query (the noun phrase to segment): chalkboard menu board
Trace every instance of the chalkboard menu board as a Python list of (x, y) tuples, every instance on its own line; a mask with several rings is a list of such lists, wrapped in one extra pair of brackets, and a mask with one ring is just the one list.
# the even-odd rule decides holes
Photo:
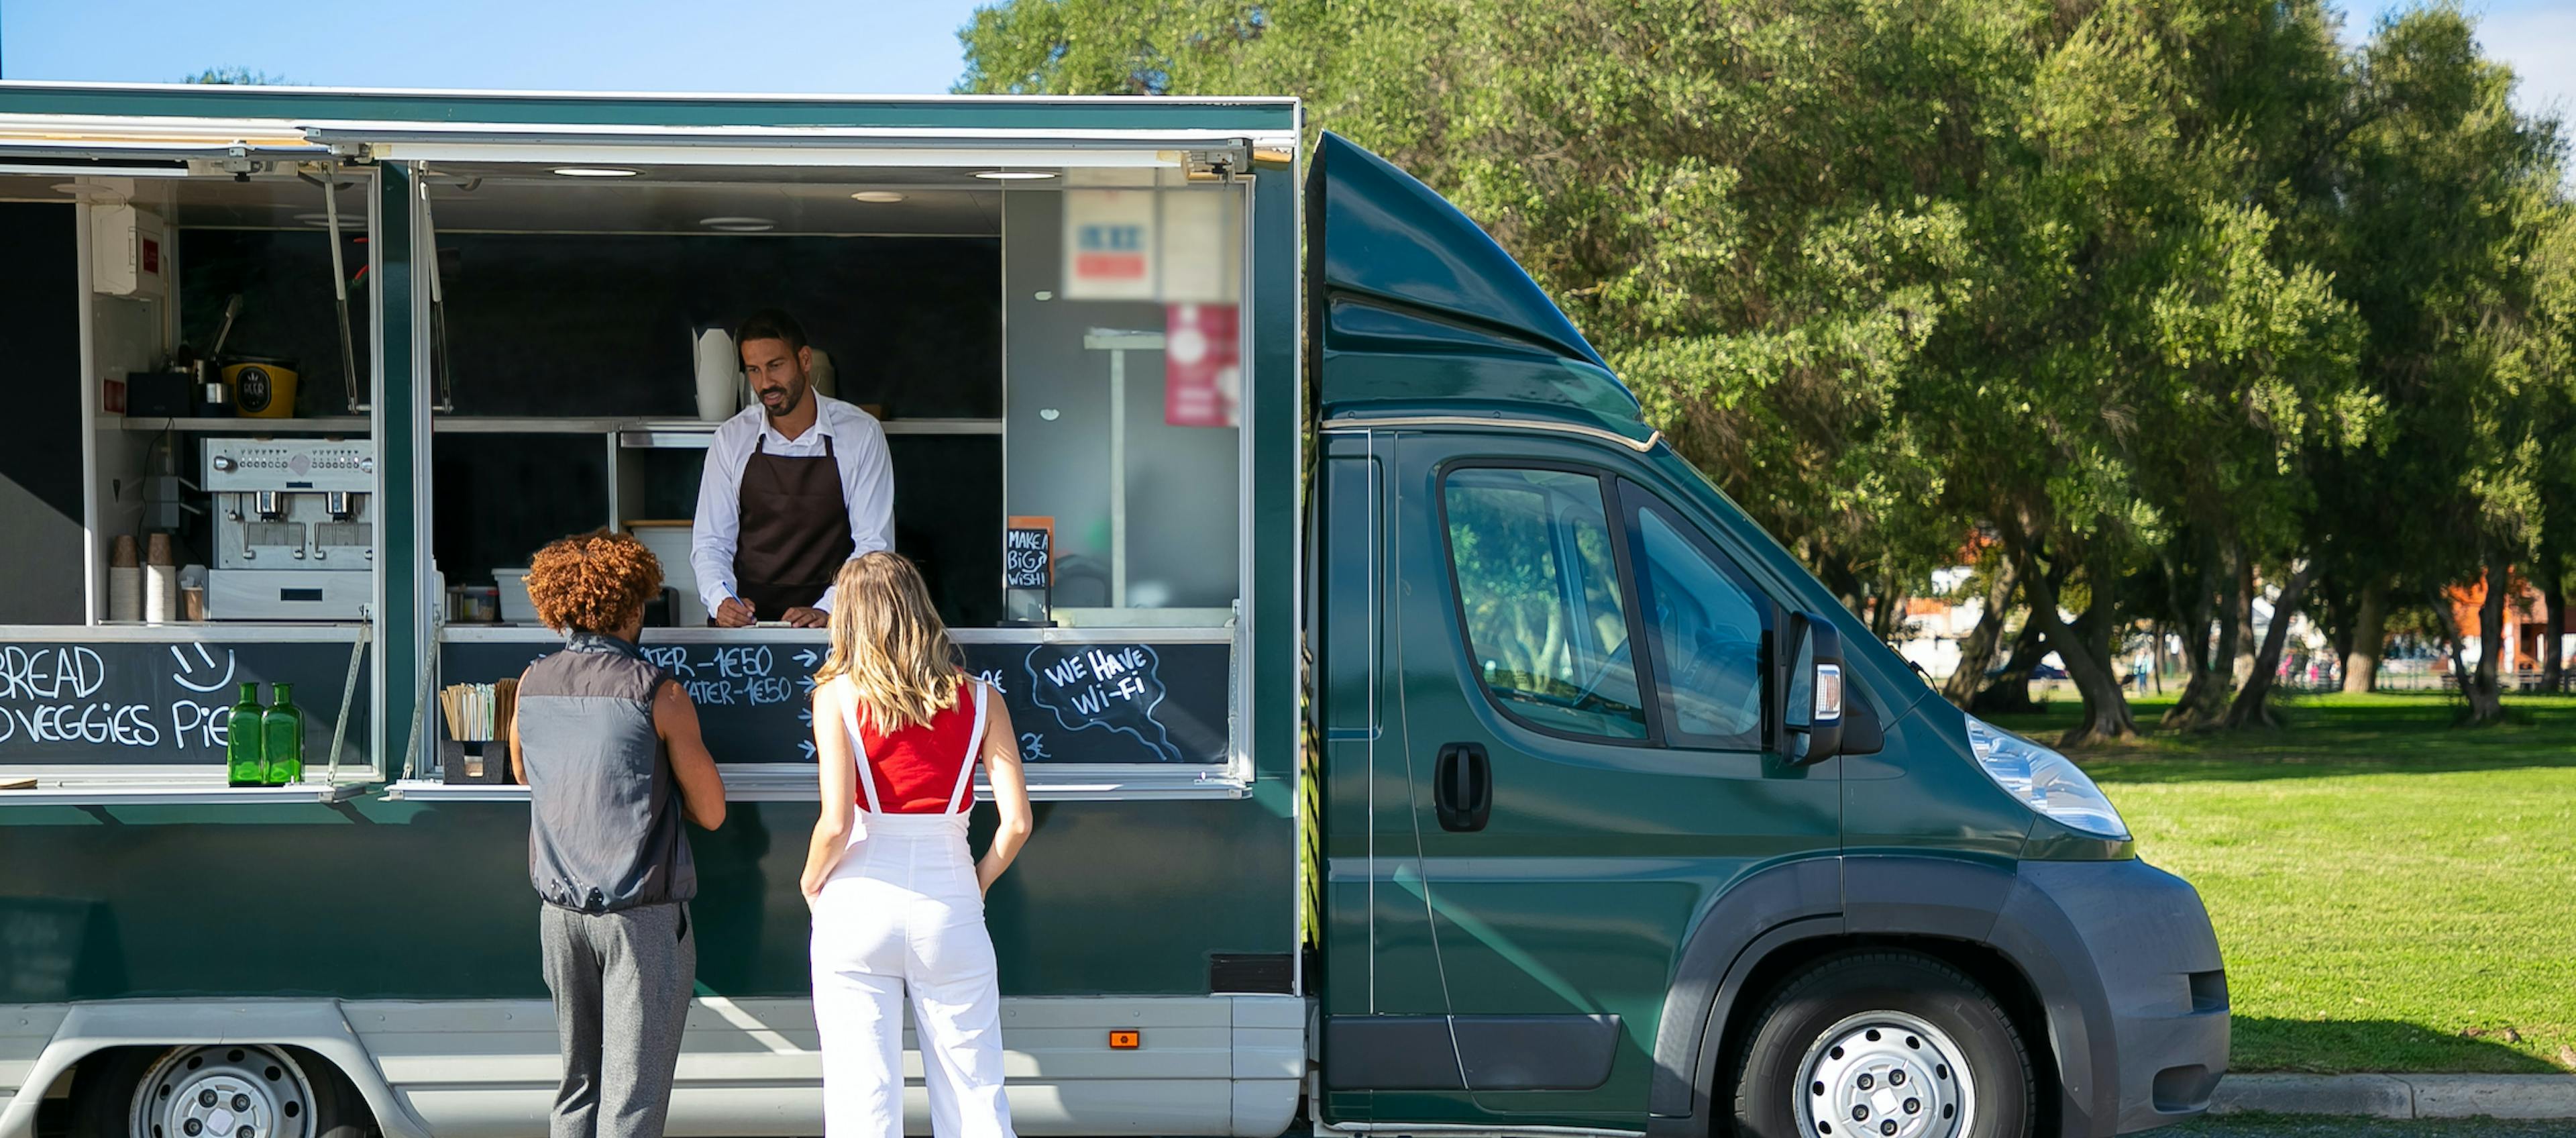
[[(1226, 753), (1230, 644), (997, 644), (962, 645), (970, 669), (1003, 692), (1026, 762), (1042, 764), (1223, 764)], [(704, 741), (720, 763), (812, 763), (810, 678), (825, 649), (813, 641), (645, 645), (643, 654), (674, 677), (697, 705)], [(486, 682), (514, 675), (555, 647), (550, 644), (469, 642), (445, 645), (445, 682)]]
[[(259, 682), (262, 702), (271, 699), (270, 683), (294, 684), (294, 702), (307, 716), (307, 766), (326, 764), (331, 730), (339, 710), (353, 644), (324, 641), (275, 642), (210, 640), (190, 642), (84, 642), (0, 643), (0, 763), (132, 765), (222, 763), (231, 711), (242, 682)], [(363, 762), (367, 723), (369, 677), (362, 661), (357, 699), (350, 711), (342, 762)]]

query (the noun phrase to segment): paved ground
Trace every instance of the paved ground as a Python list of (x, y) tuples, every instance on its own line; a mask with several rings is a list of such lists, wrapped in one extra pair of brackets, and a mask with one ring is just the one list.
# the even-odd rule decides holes
[(2576, 1121), (2500, 1121), (2489, 1119), (2425, 1121), (2393, 1121), (2353, 1117), (2235, 1115), (2209, 1118), (2151, 1133), (2179, 1138), (2569, 1138), (2576, 1133)]

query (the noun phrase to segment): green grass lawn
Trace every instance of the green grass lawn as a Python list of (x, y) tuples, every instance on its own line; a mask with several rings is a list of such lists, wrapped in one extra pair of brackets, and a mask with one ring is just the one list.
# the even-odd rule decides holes
[[(2576, 746), (2576, 698), (2508, 697), (2516, 722), (2480, 730), (2454, 729), (2444, 695), (2311, 696), (2281, 705), (2287, 725), (2281, 730), (2152, 737), (2136, 745), (2089, 749), (2074, 756), (2104, 785), (2137, 836), (2140, 855), (2191, 880), (2208, 904), (2227, 961), (2234, 1015), (2233, 1069), (2241, 1071), (2539, 1072), (2576, 1069)], [(2003, 724), (2046, 741), (2074, 722), (2072, 700)], [(2164, 702), (2141, 701), (2141, 722), (2162, 714)]]

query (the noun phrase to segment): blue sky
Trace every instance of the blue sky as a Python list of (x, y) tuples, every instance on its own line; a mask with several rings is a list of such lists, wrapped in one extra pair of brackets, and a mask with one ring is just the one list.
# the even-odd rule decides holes
[[(2576, 120), (2576, 71), (2576, 3), (2566, 0), (2466, 0), (2463, 7), (2480, 17), (2480, 38), (2487, 50), (2513, 66), (2520, 79), (2516, 100), (2526, 111), (2553, 111), (2562, 117)], [(2375, 19), (2384, 12), (2412, 7), (2412, 3), (2383, 0), (2347, 0), (2346, 40), (2365, 40)]]
[[(240, 65), (308, 84), (533, 89), (887, 93), (944, 92), (963, 70), (955, 33), (977, 5), (976, 0), (695, 0), (415, 0), (409, 3), (349, 0), (0, 0), (0, 74), (13, 79), (171, 81), (208, 66)], [(2569, 0), (2468, 0), (2483, 19), (2483, 40), (2523, 75), (2522, 101), (2528, 109), (2576, 110), (2576, 3)], [(2360, 39), (2391, 0), (2348, 0), (2347, 38)]]
[(978, 5), (972, 0), (614, 0), (264, 0), (0, 0), (0, 74), (10, 79), (174, 81), (211, 66), (241, 66), (312, 85), (591, 90), (891, 93), (944, 93), (964, 69), (956, 33)]

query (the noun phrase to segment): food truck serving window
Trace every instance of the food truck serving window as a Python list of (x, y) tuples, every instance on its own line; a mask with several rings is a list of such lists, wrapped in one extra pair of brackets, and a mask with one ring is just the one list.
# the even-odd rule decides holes
[(1004, 693), (1039, 797), (1231, 794), (1250, 776), (1242, 739), (1245, 564), (1246, 212), (1254, 178), (1215, 176), (1182, 158), (1118, 153), (1099, 166), (1040, 165), (997, 152), (974, 167), (812, 162), (603, 166), (619, 175), (571, 174), (555, 158), (425, 162), (421, 179), (437, 256), (418, 260), (440, 338), (420, 399), (433, 422), (433, 557), (451, 596), (439, 619), (439, 723), (412, 767), (456, 793), (502, 793), (494, 689), (556, 643), (525, 602), (520, 568), (544, 541), (597, 525), (626, 530), (657, 551), (669, 590), (648, 614), (642, 649), (688, 691), (735, 797), (808, 797), (814, 783), (810, 678), (829, 649), (823, 629), (784, 627), (772, 602), (754, 628), (710, 627), (728, 568), (745, 565), (737, 522), (733, 560), (701, 558), (701, 505), (719, 426), (733, 419), (784, 429), (745, 384), (732, 332), (752, 311), (786, 309), (814, 349), (813, 391), (858, 407), (881, 433), (892, 475), (892, 548), (918, 563), (971, 671)]
[[(21, 356), (24, 397), (13, 409), (25, 468), (45, 471), (0, 500), (0, 529), (15, 540), (0, 567), (0, 755), (0, 803), (337, 799), (379, 778), (370, 758), (379, 722), (385, 493), (371, 403), (381, 367), (377, 177), (314, 146), (255, 147), (222, 159), (137, 145), (130, 161), (14, 155), (0, 172), (0, 239), (20, 301), (0, 316), (0, 332)], [(112, 139), (82, 149), (117, 152)]]

